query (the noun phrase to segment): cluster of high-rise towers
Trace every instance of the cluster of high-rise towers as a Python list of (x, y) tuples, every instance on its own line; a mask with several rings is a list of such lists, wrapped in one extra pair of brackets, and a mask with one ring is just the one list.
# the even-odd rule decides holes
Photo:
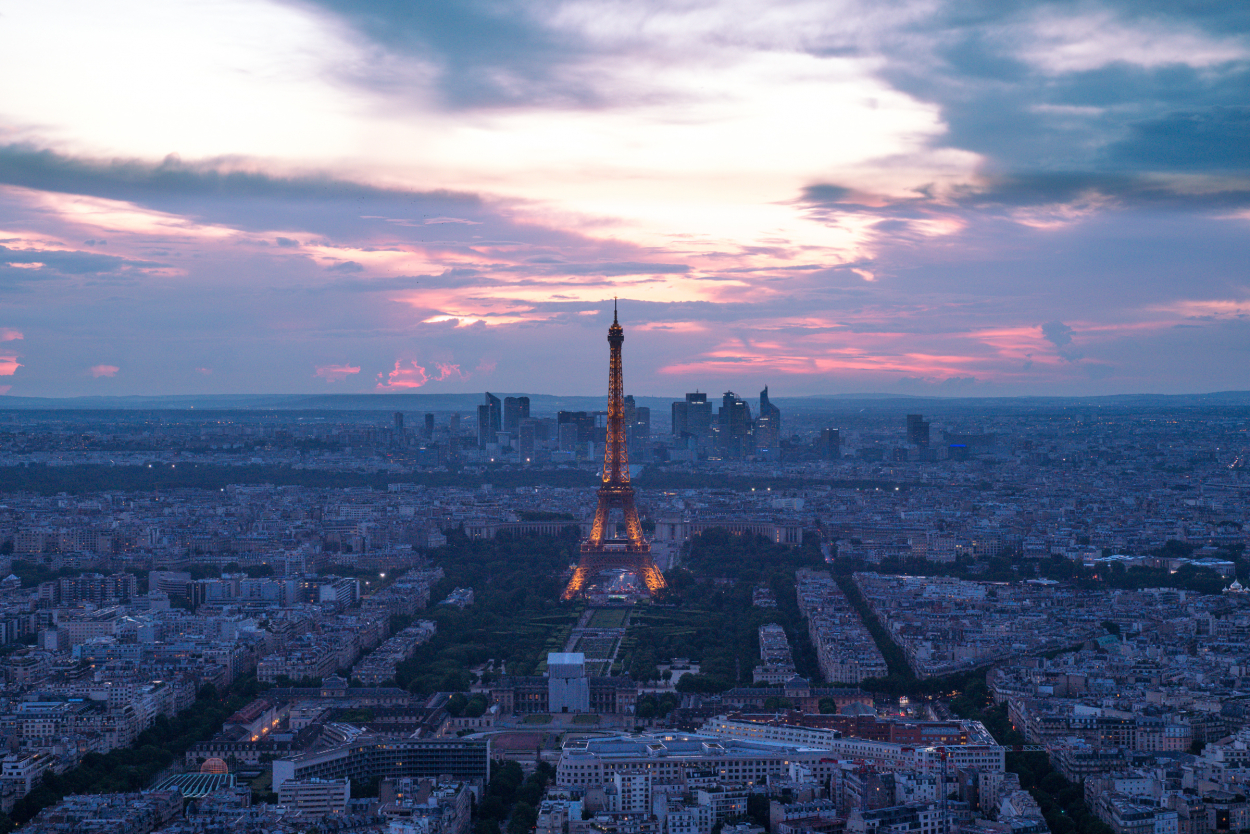
[[(717, 411), (705, 393), (690, 393), (681, 401), (672, 403), (671, 441), (663, 445), (672, 459), (711, 457), (725, 459), (747, 458), (777, 459), (781, 445), (781, 411), (770, 399), (766, 387), (760, 395), (758, 416), (753, 416), (750, 403), (731, 391), (723, 394)], [(527, 460), (538, 449), (573, 454), (604, 447), (608, 432), (609, 411), (558, 411), (555, 420), (530, 418), (530, 398), (522, 396), (500, 398), (487, 391), (484, 404), (478, 406), (478, 445), (480, 449), (511, 447)], [(627, 447), (636, 459), (650, 460), (654, 450), (650, 407), (636, 405), (634, 396), (622, 397), (622, 423)]]
[(779, 456), (781, 441), (781, 413), (779, 408), (770, 401), (767, 386), (760, 393), (760, 415), (753, 420), (749, 404), (731, 391), (723, 393), (720, 407), (715, 415), (705, 393), (687, 393), (684, 401), (672, 403), (672, 432), (678, 443), (695, 452), (702, 450), (724, 459), (736, 459), (753, 456), (765, 459), (775, 459)]

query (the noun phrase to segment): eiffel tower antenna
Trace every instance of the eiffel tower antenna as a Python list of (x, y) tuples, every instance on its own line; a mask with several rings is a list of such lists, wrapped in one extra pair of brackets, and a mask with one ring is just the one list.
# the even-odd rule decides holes
[[(631, 571), (645, 584), (648, 592), (653, 595), (665, 587), (665, 580), (651, 558), (650, 544), (643, 536), (641, 524), (634, 501), (634, 493), (630, 480), (624, 411), (622, 354), (623, 330), (617, 318), (616, 300), (614, 297), (614, 319), (607, 336), (610, 347), (608, 417), (602, 482), (597, 491), (598, 505), (590, 534), (580, 545), (580, 562), (561, 598), (568, 600), (583, 592), (593, 578), (602, 570), (615, 568)], [(619, 509), (624, 517), (626, 539), (616, 539), (615, 530), (608, 536), (609, 515), (612, 509)]]

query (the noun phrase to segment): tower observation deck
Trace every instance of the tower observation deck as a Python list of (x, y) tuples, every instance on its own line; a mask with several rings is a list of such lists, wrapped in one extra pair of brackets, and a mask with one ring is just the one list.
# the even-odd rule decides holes
[[(609, 329), (607, 339), (610, 347), (609, 396), (604, 466), (601, 484), (597, 490), (598, 504), (590, 533), (580, 546), (580, 561), (561, 598), (568, 600), (583, 592), (598, 573), (604, 570), (621, 569), (634, 573), (645, 585), (648, 592), (653, 595), (665, 587), (664, 577), (652, 561), (649, 541), (644, 538), (634, 499), (634, 492), (630, 480), (624, 413), (622, 353), (623, 329), (619, 323), (614, 304), (614, 320)], [(615, 522), (609, 528), (611, 513), (615, 508), (623, 516), (625, 538), (617, 538)]]

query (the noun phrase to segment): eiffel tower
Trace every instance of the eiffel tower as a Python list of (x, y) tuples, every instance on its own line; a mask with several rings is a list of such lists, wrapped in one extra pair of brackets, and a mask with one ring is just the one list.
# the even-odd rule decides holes
[[(624, 413), (622, 358), (623, 329), (619, 324), (614, 301), (614, 320), (606, 336), (610, 346), (609, 394), (606, 444), (602, 485), (597, 489), (598, 504), (590, 535), (580, 544), (580, 561), (561, 598), (568, 600), (583, 592), (592, 579), (601, 571), (609, 569), (623, 569), (634, 573), (653, 595), (665, 587), (664, 577), (652, 561), (649, 542), (643, 538), (642, 528), (634, 502), (634, 492), (630, 481)], [(616, 539), (614, 524), (611, 537), (608, 533), (610, 511), (619, 508), (624, 518), (626, 538)]]

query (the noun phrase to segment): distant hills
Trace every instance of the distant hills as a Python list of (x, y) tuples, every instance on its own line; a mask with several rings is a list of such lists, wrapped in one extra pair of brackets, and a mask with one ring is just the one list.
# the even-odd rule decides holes
[[(391, 393), (383, 394), (104, 396), (57, 398), (0, 396), (0, 411), (32, 411), (87, 410), (118, 411), (163, 410), (296, 411), (319, 412), (348, 411), (459, 412), (471, 415), (483, 401), (483, 393)], [(1250, 390), (1181, 395), (1137, 394), (1088, 397), (933, 397), (867, 393), (771, 398), (785, 412), (846, 412), (850, 411), (942, 413), (973, 410), (999, 412), (1008, 411), (1161, 408), (1209, 408), (1250, 406)], [(560, 410), (601, 410), (606, 408), (606, 396), (566, 396), (542, 394), (524, 394), (530, 397), (532, 415), (551, 415)], [(684, 398), (684, 394), (669, 397), (635, 396), (636, 404), (667, 413), (671, 402)], [(500, 398), (522, 394), (491, 391)], [(709, 400), (719, 399), (717, 395), (709, 394)]]

